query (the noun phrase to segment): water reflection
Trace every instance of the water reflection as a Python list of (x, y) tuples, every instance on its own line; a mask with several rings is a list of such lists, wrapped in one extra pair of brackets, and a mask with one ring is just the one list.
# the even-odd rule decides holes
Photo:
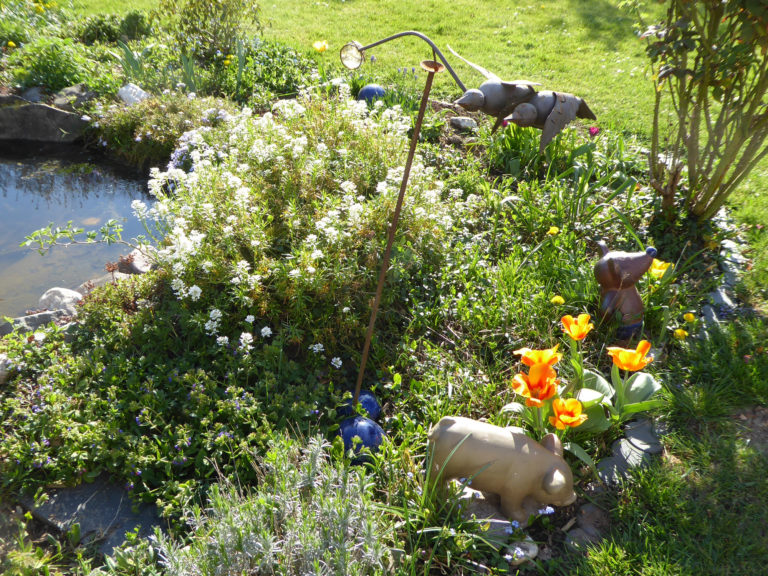
[(29, 248), (18, 246), (30, 233), (51, 223), (61, 227), (71, 220), (74, 226), (89, 230), (98, 228), (111, 218), (123, 222), (123, 239), (129, 239), (143, 233), (143, 229), (131, 213), (130, 202), (139, 197), (146, 201), (146, 180), (118, 175), (113, 169), (82, 162), (83, 159), (39, 157), (16, 158), (0, 157), (0, 316), (16, 316), (31, 308), (35, 308), (40, 295), (52, 286), (75, 288), (86, 280), (105, 274), (105, 263), (130, 250), (125, 246), (110, 246), (100, 245), (57, 247), (44, 256)]

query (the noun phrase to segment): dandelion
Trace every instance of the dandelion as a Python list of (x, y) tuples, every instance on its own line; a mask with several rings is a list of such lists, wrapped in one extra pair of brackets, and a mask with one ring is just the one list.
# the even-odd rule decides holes
[(554, 415), (549, 417), (549, 423), (559, 430), (563, 430), (567, 427), (575, 427), (580, 425), (587, 420), (587, 415), (582, 413), (582, 404), (576, 398), (570, 398), (566, 400), (557, 397), (552, 404)]
[(317, 51), (321, 53), (325, 52), (328, 48), (328, 42), (325, 40), (318, 40), (313, 43), (313, 48)]
[(339, 357), (335, 357), (331, 360), (331, 364), (335, 369), (340, 369), (342, 365), (342, 361)]
[(653, 278), (657, 279), (661, 279), (665, 274), (667, 270), (671, 265), (671, 263), (662, 261), (655, 258), (648, 272)]
[(653, 356), (647, 356), (647, 353), (650, 351), (651, 345), (649, 341), (643, 340), (638, 343), (636, 350), (614, 347), (608, 347), (607, 352), (613, 359), (613, 363), (621, 369), (631, 371), (636, 371), (640, 370), (653, 360)]
[(679, 329), (674, 330), (674, 337), (679, 340), (684, 340), (690, 335), (687, 331), (682, 328), (677, 328)]
[(683, 317), (685, 321), (689, 323), (693, 323), (696, 321), (696, 317), (693, 313), (689, 312), (685, 313)]
[(563, 331), (574, 340), (578, 341), (583, 340), (590, 331), (594, 328), (594, 324), (590, 322), (591, 318), (589, 314), (581, 314), (575, 319), (570, 315), (564, 316), (561, 320), (563, 327)]
[(9, 40), (7, 43), (7, 47), (10, 49), (16, 48), (17, 45), (12, 41)]
[(552, 236), (558, 235), (560, 231), (559, 227), (555, 226), (550, 226), (549, 231), (548, 229), (547, 235)]
[(268, 326), (264, 326), (261, 330), (261, 336), (264, 338), (268, 338), (272, 336), (272, 331), (270, 327)]
[(554, 305), (562, 305), (566, 302), (565, 301), (563, 297), (559, 295), (554, 295), (550, 300), (550, 302)]

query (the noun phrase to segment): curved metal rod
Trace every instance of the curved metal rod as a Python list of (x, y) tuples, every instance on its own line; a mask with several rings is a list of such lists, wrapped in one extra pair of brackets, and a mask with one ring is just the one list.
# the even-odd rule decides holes
[(465, 86), (454, 71), (434, 42), (425, 35), (416, 31), (406, 31), (388, 37), (360, 48), (361, 52), (392, 40), (405, 36), (415, 36), (423, 40), (429, 44), (433, 51), (440, 59), (463, 92), (467, 91)]

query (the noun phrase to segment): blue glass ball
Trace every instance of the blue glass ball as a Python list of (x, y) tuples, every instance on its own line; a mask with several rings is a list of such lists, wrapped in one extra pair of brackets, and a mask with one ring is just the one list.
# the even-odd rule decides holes
[[(372, 420), (359, 415), (355, 415), (342, 421), (339, 431), (344, 443), (345, 451), (354, 449), (357, 454), (363, 446), (368, 448), (372, 451), (376, 451), (383, 441), (384, 435), (384, 431), (377, 423)], [(360, 438), (360, 442), (356, 444), (352, 441), (355, 436)]]
[[(366, 412), (369, 418), (377, 421), (381, 413), (381, 408), (375, 396), (370, 391), (362, 390), (359, 396), (359, 402), (361, 406)], [(341, 416), (352, 416), (355, 412), (353, 405), (353, 399), (348, 399), (346, 403), (337, 409), (337, 413)]]
[(369, 103), (380, 99), (384, 97), (385, 91), (383, 87), (379, 85), (375, 84), (368, 84), (363, 87), (358, 94), (357, 99), (360, 100), (364, 100)]

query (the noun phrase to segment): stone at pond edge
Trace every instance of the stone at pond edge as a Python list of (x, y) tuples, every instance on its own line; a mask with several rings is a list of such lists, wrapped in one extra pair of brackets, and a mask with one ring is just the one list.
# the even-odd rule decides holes
[(472, 133), (476, 133), (478, 129), (477, 123), (474, 119), (467, 117), (463, 116), (459, 116), (450, 118), (449, 122), (451, 127), (455, 130), (459, 132)]
[[(354, 448), (356, 455), (364, 447), (372, 451), (376, 451), (382, 442), (384, 437), (384, 430), (374, 421), (358, 415), (346, 419), (341, 423), (339, 432), (342, 438), (346, 452)], [(361, 442), (357, 443), (352, 440), (356, 437), (359, 437)]]
[(150, 97), (150, 94), (142, 89), (138, 86), (130, 82), (118, 90), (118, 96), (126, 105), (131, 106)]
[(59, 143), (70, 143), (79, 139), (87, 124), (79, 115), (68, 112), (43, 104), (30, 103), (20, 98), (13, 96), (0, 96), (0, 141), (9, 140), (29, 141)]
[(9, 370), (11, 366), (11, 363), (6, 354), (0, 354), (0, 385), (4, 384), (8, 378), (9, 374)]
[(22, 94), (21, 92), (21, 98), (29, 102), (34, 103), (40, 103), (45, 100), (45, 96), (43, 88), (38, 86), (27, 88)]
[(370, 103), (376, 100), (379, 100), (384, 97), (385, 91), (383, 87), (379, 85), (375, 84), (368, 84), (363, 87), (358, 94), (357, 99), (360, 100), (364, 100), (369, 103)]
[(88, 102), (96, 97), (96, 93), (89, 90), (85, 83), (81, 83), (63, 89), (54, 95), (53, 106), (66, 111), (73, 112)]
[(82, 296), (79, 292), (65, 288), (59, 287), (55, 287), (46, 291), (39, 299), (39, 307), (43, 309), (54, 310), (64, 309), (72, 315), (76, 315), (76, 307), (82, 298)]
[(105, 274), (104, 276), (86, 281), (76, 288), (76, 291), (84, 295), (88, 295), (94, 288), (108, 284), (128, 279), (132, 275), (119, 272)]
[(53, 310), (21, 317), (14, 318), (11, 323), (6, 323), (0, 324), (0, 337), (4, 336), (11, 333), (15, 329), (21, 332), (30, 332), (49, 323), (62, 320), (72, 316), (67, 310)]
[(64, 532), (68, 531), (75, 523), (79, 524), (81, 538), (86, 542), (98, 542), (99, 552), (106, 555), (112, 554), (113, 550), (124, 542), (126, 533), (140, 527), (138, 533), (139, 537), (146, 538), (152, 534), (155, 526), (160, 526), (161, 522), (154, 506), (142, 504), (133, 512), (133, 502), (126, 491), (99, 478), (93, 483), (70, 488), (53, 489), (47, 493), (48, 500), (37, 508), (31, 499), (21, 498), (22, 504), (29, 509), (37, 519), (52, 525)]
[[(381, 413), (381, 408), (375, 396), (369, 391), (365, 390), (361, 390), (359, 397), (359, 402), (361, 406), (366, 412), (369, 418), (377, 421)], [(337, 409), (339, 416), (344, 417), (352, 416), (355, 412), (353, 405), (352, 406), (353, 399), (348, 399), (346, 403)]]
[[(118, 271), (125, 274), (144, 274), (152, 270), (155, 262), (139, 249), (135, 249), (126, 256), (121, 256), (118, 261)], [(153, 247), (148, 246), (144, 247), (145, 252), (151, 251)]]

